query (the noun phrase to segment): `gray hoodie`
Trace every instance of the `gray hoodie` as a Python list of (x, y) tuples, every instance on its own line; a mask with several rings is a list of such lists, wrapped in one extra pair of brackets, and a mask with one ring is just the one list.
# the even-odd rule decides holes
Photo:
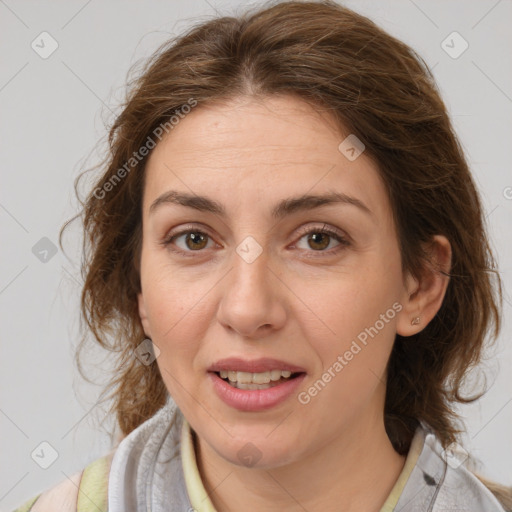
[[(193, 512), (186, 487), (181, 458), (181, 431), (184, 417), (170, 397), (167, 404), (151, 418), (141, 425), (123, 440), (115, 452), (110, 473), (108, 493), (109, 512)], [(422, 449), (394, 510), (402, 512), (446, 512), (450, 511), (483, 512), (506, 512), (488, 488), (477, 478), (455, 457), (444, 455), (442, 446), (430, 427), (422, 422), (415, 433), (415, 437), (422, 436)]]

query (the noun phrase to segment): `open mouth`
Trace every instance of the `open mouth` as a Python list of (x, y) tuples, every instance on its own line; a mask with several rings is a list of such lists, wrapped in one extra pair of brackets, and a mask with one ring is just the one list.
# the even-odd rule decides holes
[(301, 375), (304, 372), (292, 372), (285, 370), (274, 370), (258, 373), (243, 372), (228, 370), (222, 370), (218, 372), (214, 372), (219, 377), (233, 387), (238, 389), (253, 390), (262, 390), (277, 386), (281, 384), (289, 381)]

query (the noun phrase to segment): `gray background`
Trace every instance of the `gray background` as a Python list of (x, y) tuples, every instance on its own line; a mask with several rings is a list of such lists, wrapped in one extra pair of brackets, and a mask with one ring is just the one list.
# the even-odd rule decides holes
[[(156, 49), (159, 44), (194, 21), (210, 19), (217, 12), (228, 14), (248, 4), (238, 1), (191, 0), (138, 2), (128, 1), (26, 1), (0, 0), (0, 37), (2, 64), (0, 68), (1, 158), (0, 218), (2, 234), (2, 264), (0, 270), (0, 306), (2, 314), (1, 391), (0, 425), (1, 429), (0, 508), (5, 511), (79, 470), (110, 449), (106, 430), (111, 426), (102, 408), (96, 405), (101, 383), (107, 381), (109, 364), (101, 353), (91, 354), (89, 372), (96, 384), (88, 384), (78, 376), (72, 354), (78, 340), (78, 301), (80, 284), (77, 225), (66, 240), (68, 254), (44, 252), (57, 242), (59, 228), (77, 209), (72, 183), (80, 170), (99, 161), (94, 145), (106, 134), (103, 123), (113, 119), (129, 67)], [(512, 2), (508, 0), (456, 1), (369, 1), (344, 2), (415, 48), (432, 68), (483, 196), (491, 234), (505, 286), (503, 331), (483, 370), (491, 389), (479, 403), (460, 408), (469, 430), (464, 439), (466, 448), (481, 461), (481, 472), (502, 483), (512, 484), (512, 356), (511, 327), (512, 245), (510, 222), (512, 213), (511, 132), (512, 95), (511, 36)], [(45, 30), (58, 42), (58, 49), (45, 60), (30, 45)], [(441, 43), (455, 30), (470, 46), (457, 59), (447, 54)], [(451, 53), (461, 51), (462, 39), (447, 39)], [(52, 450), (39, 444), (46, 440), (59, 455), (47, 470), (39, 466), (52, 463)]]

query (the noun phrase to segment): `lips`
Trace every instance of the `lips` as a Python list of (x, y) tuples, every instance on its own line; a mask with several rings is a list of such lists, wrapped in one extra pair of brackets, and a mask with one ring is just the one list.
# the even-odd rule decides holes
[[(229, 406), (240, 411), (262, 411), (276, 406), (290, 397), (307, 375), (303, 368), (284, 361), (268, 358), (262, 358), (255, 360), (246, 360), (238, 358), (228, 358), (216, 362), (208, 368), (208, 375), (218, 397)], [(256, 383), (261, 378), (263, 383)], [(275, 378), (273, 380), (269, 379), (269, 375)]]
[(303, 373), (307, 370), (303, 368), (280, 360), (269, 358), (261, 358), (253, 360), (247, 360), (233, 357), (220, 360), (213, 364), (208, 369), (209, 372), (231, 371), (236, 371), (252, 373), (260, 373), (273, 370), (288, 371), (292, 373)]

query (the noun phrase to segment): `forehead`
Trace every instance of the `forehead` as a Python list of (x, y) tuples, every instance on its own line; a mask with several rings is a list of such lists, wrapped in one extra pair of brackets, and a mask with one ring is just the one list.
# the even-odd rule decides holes
[(148, 210), (149, 205), (157, 196), (170, 189), (176, 189), (200, 195), (213, 195), (225, 204), (235, 203), (243, 207), (244, 199), (257, 197), (265, 201), (299, 194), (337, 191), (356, 196), (369, 206), (377, 216), (386, 215), (388, 208), (385, 188), (375, 163), (363, 153), (352, 162), (339, 149), (340, 144), (350, 133), (342, 132), (331, 117), (294, 97), (285, 96), (264, 99), (240, 98), (228, 103), (198, 106), (185, 116), (153, 150), (146, 165), (144, 208)]

